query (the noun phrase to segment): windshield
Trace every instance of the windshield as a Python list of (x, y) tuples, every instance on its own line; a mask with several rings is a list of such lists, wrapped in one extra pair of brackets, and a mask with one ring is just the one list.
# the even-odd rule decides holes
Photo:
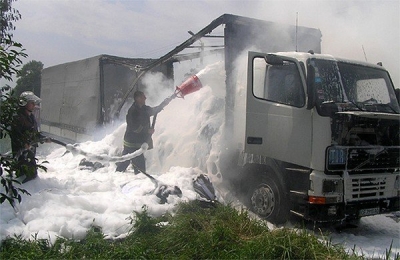
[(396, 99), (395, 93), (387, 71), (382, 69), (355, 64), (328, 60), (321, 60), (313, 59), (311, 63), (315, 70), (315, 88), (316, 86), (318, 104), (327, 103), (349, 103), (348, 110), (358, 110), (374, 112), (399, 113), (400, 109)]

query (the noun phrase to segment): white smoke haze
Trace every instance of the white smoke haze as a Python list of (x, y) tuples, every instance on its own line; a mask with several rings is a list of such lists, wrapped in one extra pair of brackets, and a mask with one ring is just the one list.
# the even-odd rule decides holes
[[(209, 157), (211, 146), (210, 139), (221, 127), (223, 123), (224, 105), (224, 100), (215, 96), (214, 89), (220, 94), (224, 86), (224, 71), (223, 62), (218, 62), (207, 66), (196, 74), (202, 83), (203, 87), (198, 91), (188, 94), (182, 98), (174, 98), (169, 105), (164, 108), (157, 118), (157, 124), (154, 139), (155, 148), (147, 154), (155, 161), (149, 165), (155, 169), (163, 171), (177, 165), (184, 167), (201, 167), (204, 171), (208, 167), (212, 168), (212, 161), (206, 157)], [(217, 155), (213, 154), (214, 160), (217, 160)]]
[(48, 0), (35, 1), (19, 0), (12, 5), (22, 13), (22, 19), (16, 23), (15, 39), (23, 44), (30, 59), (43, 62), (45, 67), (95, 56), (103, 53), (122, 57), (143, 58), (158, 58), (189, 38), (188, 30), (196, 32), (203, 28), (215, 19), (225, 13), (254, 18), (284, 24), (295, 25), (297, 20), (298, 25), (320, 29), (322, 33), (322, 53), (365, 61), (363, 46), (369, 62), (376, 63), (381, 61), (391, 74), (396, 88), (400, 87), (400, 49), (400, 2), (396, 0), (370, 0), (366, 1), (356, 0), (343, 1), (325, 0), (303, 0), (297, 1), (287, 0), (249, 1), (245, 2), (225, 0), (217, 1), (159, 1), (155, 0), (137, 1), (119, 1), (91, 0), (87, 1), (67, 0), (54, 1)]
[(225, 73), (225, 69), (224, 67), (225, 65), (223, 61), (218, 61), (214, 63), (211, 63), (213, 64), (207, 66), (196, 74), (201, 81), (202, 82), (203, 86), (207, 86), (212, 88), (212, 94), (215, 96), (220, 98), (224, 98), (225, 96), (226, 89), (225, 84), (225, 80), (226, 76)]
[(145, 85), (145, 90), (139, 89), (145, 92), (147, 98), (146, 103), (147, 105), (154, 106), (158, 105), (166, 98), (172, 95), (174, 91), (173, 87), (173, 80), (169, 80), (160, 72), (154, 73), (148, 72), (141, 78), (141, 82)]

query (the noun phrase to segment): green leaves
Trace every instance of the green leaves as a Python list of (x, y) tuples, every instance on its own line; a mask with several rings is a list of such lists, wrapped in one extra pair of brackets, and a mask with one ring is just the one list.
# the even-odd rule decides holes
[(18, 71), (17, 76), (18, 77), (14, 95), (19, 96), (22, 92), (27, 91), (31, 91), (38, 96), (40, 96), (41, 84), (41, 72), (44, 66), (42, 62), (33, 60), (27, 63)]
[(15, 205), (15, 201), (21, 202), (22, 198), (20, 194), (25, 194), (30, 195), (30, 193), (24, 189), (16, 187), (15, 184), (22, 184), (17, 180), (15, 179), (12, 173), (18, 168), (17, 162), (11, 157), (1, 156), (0, 160), (1, 162), (1, 166), (8, 174), (5, 176), (3, 176), (3, 170), (1, 172), (0, 181), (1, 185), (5, 188), (5, 193), (0, 193), (0, 202), (1, 204), (7, 200), (12, 207), (16, 206)]
[[(28, 56), (24, 51), (22, 44), (14, 41), (12, 38), (12, 31), (16, 29), (13, 23), (21, 18), (20, 13), (15, 9), (11, 7), (13, 0), (2, 0), (0, 3), (0, 77), (12, 82), (13, 74), (17, 74), (22, 63), (22, 58), (26, 58)], [(12, 207), (15, 207), (15, 201), (21, 202), (22, 199), (21, 194), (29, 194), (25, 189), (19, 188), (14, 184), (21, 184), (14, 178), (19, 174), (20, 168), (17, 161), (12, 156), (0, 154), (0, 182), (6, 192), (0, 194), (0, 203), (8, 201)], [(12, 96), (13, 93), (8, 85), (0, 87), (0, 139), (3, 139), (10, 135), (13, 119), (17, 112), (19, 99)]]
[(24, 51), (22, 44), (13, 41), (10, 35), (7, 35), (7, 38), (1, 43), (0, 48), (0, 78), (4, 78), (9, 81), (12, 81), (12, 76), (17, 73), (22, 63), (22, 58), (26, 58), (28, 55)]

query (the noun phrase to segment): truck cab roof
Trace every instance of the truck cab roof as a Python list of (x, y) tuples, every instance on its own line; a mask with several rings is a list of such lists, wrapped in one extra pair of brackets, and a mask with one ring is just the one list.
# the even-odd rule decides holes
[(313, 58), (326, 60), (330, 60), (340, 62), (349, 63), (372, 67), (384, 70), (386, 70), (383, 66), (367, 62), (354, 60), (337, 57), (327, 54), (321, 54), (306, 52), (278, 52), (276, 53), (272, 53), (274, 54), (282, 56), (294, 58), (300, 61), (306, 62), (306, 60)]

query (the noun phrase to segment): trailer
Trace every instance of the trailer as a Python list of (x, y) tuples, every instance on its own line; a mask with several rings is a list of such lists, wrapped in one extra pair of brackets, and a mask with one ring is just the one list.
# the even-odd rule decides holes
[[(72, 62), (61, 64), (43, 69), (42, 73), (41, 90), (41, 97), (42, 101), (40, 119), (40, 128), (42, 132), (49, 136), (64, 140), (72, 143), (99, 139), (104, 135), (101, 131), (115, 119), (116, 112), (120, 103), (124, 96), (129, 90), (133, 81), (138, 78), (139, 73), (136, 68), (139, 66), (145, 66), (155, 60), (149, 59), (135, 59), (125, 58), (107, 55), (99, 55), (94, 57)], [(172, 64), (168, 62), (149, 71), (154, 72), (161, 72), (165, 78), (173, 78)], [(143, 88), (143, 84), (139, 81), (137, 85)]]

